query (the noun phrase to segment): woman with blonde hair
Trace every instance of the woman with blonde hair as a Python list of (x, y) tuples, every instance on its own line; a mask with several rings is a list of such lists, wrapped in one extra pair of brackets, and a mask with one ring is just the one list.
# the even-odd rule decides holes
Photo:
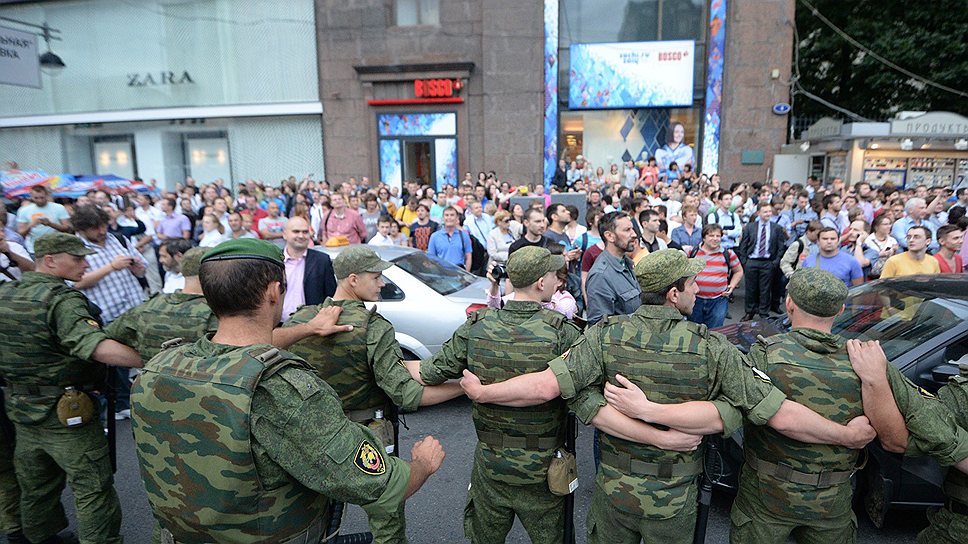
[(510, 222), (511, 216), (510, 212), (503, 210), (499, 210), (494, 214), (495, 227), (487, 234), (487, 250), (491, 261), (501, 264), (506, 264), (511, 243), (516, 239), (510, 231)]
[(199, 247), (213, 247), (225, 240), (224, 234), (225, 228), (214, 214), (209, 213), (203, 216), (202, 221), (202, 233), (199, 239)]

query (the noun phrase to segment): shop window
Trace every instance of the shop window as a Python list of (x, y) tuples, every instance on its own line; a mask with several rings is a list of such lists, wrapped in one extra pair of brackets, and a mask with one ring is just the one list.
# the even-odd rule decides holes
[(662, 0), (661, 40), (676, 40), (693, 39), (700, 40), (704, 29), (703, 6), (703, 0)]
[(439, 25), (439, 0), (396, 0), (395, 7), (396, 22), (397, 26)]

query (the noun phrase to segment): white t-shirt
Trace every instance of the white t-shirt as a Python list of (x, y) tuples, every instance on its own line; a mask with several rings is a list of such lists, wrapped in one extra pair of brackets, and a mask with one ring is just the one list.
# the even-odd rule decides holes
[[(20, 268), (16, 266), (5, 254), (0, 254), (0, 269), (4, 269), (18, 280), (22, 278), (22, 272)], [(10, 252), (32, 261), (26, 248), (18, 243), (7, 240), (7, 242)], [(0, 273), (0, 283), (5, 282), (14, 281), (4, 273)]]
[(166, 272), (163, 289), (163, 293), (173, 293), (184, 288), (185, 282), (184, 276), (180, 273), (175, 273), (168, 271), (170, 272)]
[(367, 242), (368, 245), (381, 246), (387, 246), (394, 245), (393, 239), (388, 236), (385, 236), (378, 232)]

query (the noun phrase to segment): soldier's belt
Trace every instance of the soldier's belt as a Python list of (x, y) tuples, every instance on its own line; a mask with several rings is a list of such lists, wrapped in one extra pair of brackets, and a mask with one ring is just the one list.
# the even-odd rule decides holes
[(601, 451), (601, 462), (610, 466), (625, 474), (636, 476), (656, 477), (662, 479), (685, 477), (698, 475), (702, 470), (702, 460), (698, 461), (679, 463), (666, 462), (658, 463), (653, 463), (632, 459), (628, 453), (616, 453)]
[(745, 453), (746, 463), (753, 469), (760, 473), (783, 481), (816, 487), (828, 487), (849, 481), (856, 470), (840, 471), (824, 471), (817, 473), (808, 473), (795, 470), (789, 465), (782, 463), (776, 464), (758, 458), (746, 448)]
[(498, 432), (477, 430), (478, 439), (485, 444), (493, 448), (516, 448), (530, 450), (546, 450), (556, 448), (562, 445), (564, 441), (562, 437), (538, 437), (534, 436), (520, 437), (510, 436)]
[[(4, 387), (5, 392), (9, 394), (18, 395), (47, 396), (60, 396), (64, 394), (66, 386), (23, 385), (16, 385), (12, 384)], [(86, 388), (76, 387), (74, 388), (83, 392)]]

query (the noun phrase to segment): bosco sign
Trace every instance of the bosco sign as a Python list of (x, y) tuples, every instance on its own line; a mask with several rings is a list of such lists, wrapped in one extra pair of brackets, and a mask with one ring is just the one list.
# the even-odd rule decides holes
[(417, 98), (448, 98), (454, 96), (455, 86), (453, 81), (449, 79), (428, 79), (424, 80), (414, 80), (414, 93)]

